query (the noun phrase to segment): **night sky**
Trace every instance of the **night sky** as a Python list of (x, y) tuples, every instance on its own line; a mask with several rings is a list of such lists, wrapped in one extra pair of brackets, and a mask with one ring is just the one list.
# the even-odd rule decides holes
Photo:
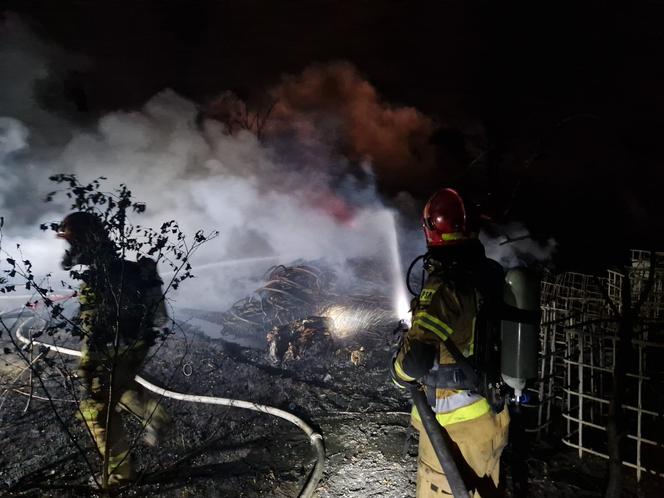
[[(204, 105), (224, 90), (232, 90), (243, 99), (252, 100), (286, 74), (296, 74), (314, 62), (349, 61), (390, 103), (415, 107), (441, 124), (434, 137), (441, 168), (456, 172), (452, 182), (461, 188), (492, 193), (483, 200), (487, 210), (499, 221), (514, 219), (525, 222), (536, 237), (555, 237), (560, 243), (559, 261), (568, 266), (604, 265), (630, 247), (664, 249), (662, 178), (664, 118), (664, 3), (656, 1), (455, 1), (415, 2), (379, 0), (330, 1), (326, 0), (146, 1), (42, 1), (8, 0), (3, 10), (19, 14), (35, 31), (69, 51), (87, 56), (87, 62), (65, 76), (51, 105), (65, 107), (83, 122), (110, 110), (136, 108), (166, 86)], [(421, 200), (441, 186), (404, 174), (403, 188)], [(485, 155), (469, 169), (478, 146)], [(395, 186), (383, 185), (387, 196)], [(482, 129), (481, 137), (468, 130)]]

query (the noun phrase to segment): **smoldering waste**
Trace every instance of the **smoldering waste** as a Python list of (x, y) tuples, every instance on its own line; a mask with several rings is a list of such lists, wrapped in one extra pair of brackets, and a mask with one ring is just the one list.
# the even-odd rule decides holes
[[(220, 339), (213, 339), (198, 332), (195, 320), (180, 322), (180, 332), (155, 347), (155, 354), (143, 372), (148, 379), (176, 391), (252, 401), (286, 409), (304, 418), (324, 434), (328, 458), (319, 496), (344, 496), (350, 486), (393, 490), (384, 496), (407, 496), (414, 472), (412, 457), (403, 451), (408, 429), (408, 400), (388, 382), (389, 332), (394, 325), (389, 299), (377, 293), (377, 284), (359, 283), (351, 293), (335, 272), (319, 263), (302, 262), (289, 266), (277, 266), (268, 271), (260, 288), (225, 312), (186, 310), (193, 317), (218, 324)], [(173, 429), (156, 451), (138, 444), (134, 451), (143, 473), (140, 483), (126, 494), (180, 495), (184, 491), (203, 496), (296, 496), (314, 460), (307, 437), (290, 424), (263, 414), (227, 408), (188, 404), (164, 398), (163, 402), (175, 421)], [(25, 412), (26, 393), (47, 397), (25, 372), (18, 379), (15, 372), (3, 376), (4, 405), (1, 411), (1, 444), (17, 450), (0, 455), (0, 483), (4, 492), (40, 496), (65, 492), (76, 495), (89, 493), (87, 467), (65, 435), (48, 403), (34, 398)], [(97, 457), (76, 414), (69, 376), (76, 366), (75, 360), (48, 351), (49, 364), (40, 361), (42, 376), (60, 416), (93, 463)], [(61, 333), (44, 339), (74, 348), (79, 347), (74, 339)], [(140, 428), (134, 419), (125, 419), (129, 435), (137, 435)], [(48, 320), (47, 310), (28, 310), (29, 314)], [(251, 336), (254, 347), (242, 347), (239, 339)], [(386, 484), (372, 481), (369, 475), (384, 475)], [(375, 273), (374, 282), (381, 278), (379, 271), (369, 268), (361, 271)]]
[[(396, 323), (384, 290), (391, 288), (380, 269), (359, 261), (355, 273), (359, 277), (350, 288), (330, 269), (315, 261), (271, 268), (257, 290), (225, 311), (179, 310), (198, 320), (181, 320), (177, 334), (157, 346), (142, 375), (160, 385), (184, 393), (240, 399), (282, 408), (307, 420), (324, 436), (327, 455), (325, 471), (316, 494), (321, 498), (376, 496), (392, 498), (415, 497), (417, 436), (409, 426), (410, 403), (406, 395), (391, 384), (387, 370)], [(263, 414), (226, 407), (194, 405), (165, 398), (161, 401), (174, 418), (173, 428), (156, 450), (137, 444), (133, 452), (141, 472), (138, 482), (120, 492), (125, 496), (183, 496), (296, 497), (315, 459), (308, 440), (295, 426)], [(93, 491), (87, 482), (91, 471), (61, 426), (66, 426), (91, 463), (99, 459), (81, 422), (76, 418), (75, 360), (42, 349), (37, 369), (58, 413), (51, 408), (46, 392), (13, 353), (0, 356), (0, 494), (10, 496), (89, 496)], [(605, 463), (589, 459), (579, 460), (573, 452), (544, 442), (532, 443), (521, 461), (508, 446), (503, 459), (507, 496), (514, 496), (514, 475), (528, 472), (530, 496), (601, 496)], [(32, 321), (28, 332), (39, 334), (50, 321), (47, 310), (23, 309), (24, 317)], [(45, 339), (72, 348), (79, 347), (73, 338), (58, 333)], [(130, 440), (139, 437), (140, 426), (136, 419), (124, 418)], [(220, 331), (216, 339), (201, 333), (197, 323), (213, 324)], [(0, 340), (9, 351), (13, 347), (4, 333)]]

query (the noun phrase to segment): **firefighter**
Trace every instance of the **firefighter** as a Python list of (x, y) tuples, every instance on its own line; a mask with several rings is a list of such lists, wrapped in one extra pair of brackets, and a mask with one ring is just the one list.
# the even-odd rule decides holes
[(79, 407), (79, 415), (84, 421), (102, 458), (108, 452), (107, 485), (112, 486), (134, 479), (135, 473), (129, 447), (123, 431), (119, 411), (124, 410), (137, 416), (143, 421), (143, 440), (150, 445), (155, 445), (168, 426), (170, 418), (159, 402), (149, 395), (134, 379), (143, 364), (149, 349), (159, 332), (168, 322), (162, 291), (162, 283), (153, 260), (144, 257), (135, 263), (119, 258), (116, 245), (111, 241), (100, 219), (92, 213), (75, 212), (66, 216), (59, 227), (57, 236), (70, 243), (62, 261), (62, 267), (69, 271), (76, 265), (85, 265), (83, 271), (71, 271), (73, 276), (82, 281), (78, 294), (80, 311), (75, 323), (74, 333), (81, 336), (82, 344), (78, 375), (85, 387)]
[[(437, 421), (444, 429), (444, 436), (465, 484), (474, 496), (495, 496), (498, 491), (500, 455), (507, 442), (509, 415), (502, 399), (489, 396), (477, 384), (477, 380), (467, 367), (477, 347), (476, 331), (481, 308), (486, 298), (481, 281), (492, 279), (498, 282), (498, 293), (502, 282), (502, 270), (485, 257), (484, 249), (471, 225), (463, 200), (455, 190), (445, 188), (434, 194), (423, 209), (423, 225), (427, 246), (424, 262), (428, 277), (418, 298), (414, 300), (412, 308), (412, 325), (406, 332), (392, 362), (392, 376), (396, 384), (405, 387), (417, 383), (422, 385)], [(452, 492), (417, 410), (414, 406), (410, 422), (420, 432), (418, 453), (417, 498), (451, 496)]]

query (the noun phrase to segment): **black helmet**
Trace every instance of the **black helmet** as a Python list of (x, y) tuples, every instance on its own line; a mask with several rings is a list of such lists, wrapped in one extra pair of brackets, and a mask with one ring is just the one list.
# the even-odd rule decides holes
[(75, 212), (66, 216), (60, 224), (57, 233), (57, 237), (65, 239), (71, 244), (97, 244), (108, 240), (107, 232), (100, 218), (94, 214), (86, 212)]

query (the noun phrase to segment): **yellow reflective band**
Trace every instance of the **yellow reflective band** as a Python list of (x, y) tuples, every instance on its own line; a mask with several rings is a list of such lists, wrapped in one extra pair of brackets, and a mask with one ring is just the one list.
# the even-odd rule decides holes
[(444, 341), (448, 339), (448, 336), (437, 327), (421, 320), (414, 320), (413, 324), (430, 331), (437, 335), (440, 339)]
[(81, 414), (84, 420), (92, 421), (97, 419), (99, 412), (97, 409), (93, 408), (81, 408)]
[(456, 233), (445, 233), (441, 235), (442, 240), (445, 241), (451, 241), (463, 239), (463, 233), (459, 232), (454, 232)]
[(400, 379), (410, 382), (415, 380), (415, 378), (409, 376), (404, 372), (400, 361), (399, 362), (398, 360), (394, 362), (394, 368), (395, 372)]
[(111, 454), (108, 459), (109, 465), (114, 467), (111, 471), (116, 469), (118, 465), (127, 462), (127, 457), (130, 450), (126, 450), (115, 454)]
[(121, 452), (114, 455), (110, 455), (108, 461), (108, 469), (109, 479), (112, 475), (116, 479), (128, 479), (131, 474), (131, 463), (128, 450)]
[(443, 426), (474, 419), (481, 416), (490, 411), (490, 406), (486, 400), (487, 399), (481, 399), (470, 405), (458, 409), (450, 413), (445, 413), (437, 414), (436, 418), (441, 425)]
[(423, 318), (432, 322), (438, 325), (449, 334), (453, 334), (453, 329), (444, 322), (432, 315), (426, 312), (422, 311), (417, 314), (417, 318)]
[(453, 329), (437, 318), (423, 311), (419, 311), (415, 316), (414, 324), (433, 332), (444, 340), (448, 339), (449, 335), (453, 334)]
[[(491, 409), (486, 399), (482, 398), (474, 403), (460, 408), (451, 412), (447, 413), (436, 414), (436, 418), (439, 424), (446, 426), (461, 422), (475, 419), (489, 412)], [(411, 414), (412, 417), (421, 422), (421, 419), (415, 406), (413, 406)]]
[(92, 301), (94, 297), (94, 293), (91, 291), (89, 287), (86, 286), (79, 289), (78, 298), (79, 303), (83, 304), (87, 304), (87, 303)]

